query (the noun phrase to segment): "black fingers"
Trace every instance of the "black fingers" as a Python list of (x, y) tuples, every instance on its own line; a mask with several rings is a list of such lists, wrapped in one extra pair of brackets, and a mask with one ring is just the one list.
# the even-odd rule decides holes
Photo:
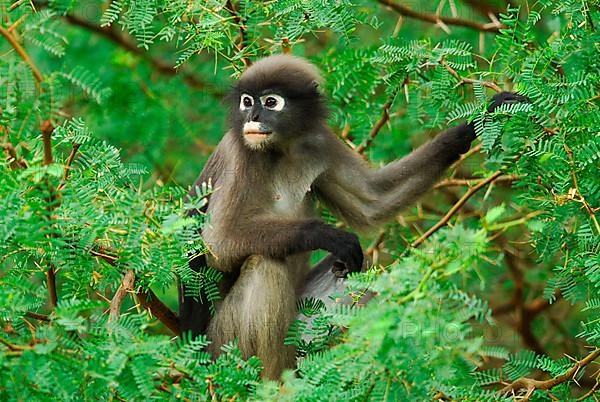
[(329, 227), (323, 231), (327, 234), (324, 237), (324, 243), (321, 248), (331, 252), (337, 259), (332, 266), (332, 270), (335, 275), (339, 277), (344, 277), (351, 272), (359, 272), (362, 268), (364, 258), (361, 246), (357, 236), (352, 233)]
[(492, 112), (501, 105), (506, 104), (522, 103), (529, 102), (529, 100), (526, 96), (513, 92), (505, 91), (492, 96), (492, 104), (488, 108), (488, 112)]
[(332, 263), (331, 268), (332, 273), (338, 278), (346, 278), (349, 272), (345, 264), (341, 261), (337, 260)]

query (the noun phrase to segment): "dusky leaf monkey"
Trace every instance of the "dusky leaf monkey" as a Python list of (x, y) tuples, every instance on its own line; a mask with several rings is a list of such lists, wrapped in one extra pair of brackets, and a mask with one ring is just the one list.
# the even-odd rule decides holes
[[(180, 287), (180, 329), (197, 334), (206, 333), (211, 341), (210, 352), (216, 355), (223, 344), (236, 339), (245, 357), (257, 355), (264, 364), (263, 377), (278, 378), (283, 369), (295, 367), (294, 348), (283, 345), (288, 328), (296, 313), (296, 299), (304, 293), (314, 294), (331, 288), (337, 278), (362, 269), (363, 255), (357, 235), (322, 222), (312, 209), (317, 198), (349, 226), (359, 230), (373, 228), (393, 218), (432, 186), (450, 164), (469, 148), (475, 134), (473, 124), (465, 124), (449, 129), (408, 155), (379, 169), (372, 169), (328, 129), (326, 107), (318, 86), (322, 80), (316, 68), (306, 60), (288, 55), (278, 55), (262, 59), (246, 70), (228, 96), (230, 128), (213, 153), (193, 188), (211, 180), (214, 190), (205, 209), (211, 221), (202, 229), (202, 237), (212, 253), (191, 260), (191, 268), (197, 270), (207, 263), (225, 274), (219, 289), (223, 296), (212, 319), (206, 302), (193, 297)], [(309, 271), (309, 254), (318, 248), (332, 253), (317, 267)], [(503, 93), (494, 98), (494, 107), (502, 103), (516, 101), (517, 94)]]

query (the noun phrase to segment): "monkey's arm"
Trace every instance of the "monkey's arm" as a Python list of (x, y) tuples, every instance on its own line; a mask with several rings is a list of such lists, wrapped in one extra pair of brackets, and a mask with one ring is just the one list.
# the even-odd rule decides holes
[[(340, 155), (315, 183), (317, 194), (331, 209), (351, 225), (357, 228), (367, 228), (379, 225), (392, 218), (403, 208), (413, 202), (433, 185), (447, 168), (451, 164), (463, 153), (468, 150), (475, 135), (474, 124), (463, 124), (447, 130), (402, 159), (391, 163), (378, 170), (368, 168), (357, 155), (339, 141), (335, 141), (333, 155)], [(522, 95), (506, 92), (494, 96), (493, 101), (487, 110), (492, 111), (501, 104), (527, 101)]]
[(336, 153), (341, 156), (317, 180), (315, 184), (317, 194), (333, 212), (355, 228), (369, 228), (379, 225), (392, 218), (403, 208), (413, 202), (433, 185), (452, 162), (469, 149), (469, 145), (475, 137), (473, 128), (464, 124), (446, 131), (400, 160), (391, 163), (378, 170), (371, 169), (365, 165), (361, 158), (336, 139)]
[(231, 230), (228, 231), (227, 238), (219, 239), (213, 239), (210, 243), (211, 250), (217, 260), (222, 259), (224, 264), (234, 266), (249, 256), (257, 254), (273, 258), (283, 258), (290, 255), (320, 249), (330, 252), (343, 262), (349, 271), (357, 271), (361, 269), (363, 258), (362, 250), (358, 238), (355, 234), (338, 229), (314, 219), (290, 219), (286, 220), (279, 217), (256, 216), (246, 218), (232, 224)]

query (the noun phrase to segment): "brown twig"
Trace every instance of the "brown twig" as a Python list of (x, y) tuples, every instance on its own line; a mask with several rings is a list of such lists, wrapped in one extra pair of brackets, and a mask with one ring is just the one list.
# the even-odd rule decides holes
[[(445, 187), (465, 186), (470, 187), (480, 182), (485, 179), (462, 179), (450, 178), (441, 181), (434, 185), (434, 189)], [(521, 177), (518, 175), (504, 175), (497, 178), (495, 182), (497, 183), (502, 182), (512, 182), (517, 180)]]
[(355, 151), (359, 154), (363, 154), (366, 149), (370, 146), (383, 127), (389, 120), (390, 116), (389, 111), (394, 99), (395, 95), (384, 104), (383, 109), (381, 116), (372, 129), (367, 137), (365, 141), (355, 148)]
[(442, 219), (440, 219), (437, 223), (411, 244), (411, 248), (416, 248), (437, 231), (448, 223), (452, 216), (454, 216), (467, 201), (471, 197), (482, 188), (495, 180), (502, 175), (502, 172), (498, 171), (489, 177), (470, 188), (468, 190), (453, 206)]
[[(136, 293), (139, 301), (142, 306), (147, 309), (161, 322), (175, 334), (179, 336), (180, 332), (178, 318), (166, 305), (164, 305), (152, 291), (149, 289), (144, 292), (140, 291)], [(89, 252), (94, 256), (100, 258), (109, 264), (115, 266), (117, 263), (118, 258), (112, 254), (107, 254), (106, 250), (102, 249), (100, 251), (92, 250)]]
[(54, 127), (50, 120), (46, 120), (41, 123), (41, 129), (43, 144), (43, 149), (44, 153), (43, 162), (45, 166), (47, 166), (53, 163), (52, 150), (51, 141), (51, 137)]
[(140, 304), (145, 308), (175, 334), (180, 335), (180, 331), (178, 317), (163, 303), (157, 297), (152, 290), (149, 289), (145, 292), (138, 292), (137, 295)]
[(31, 350), (32, 348), (31, 346), (27, 345), (28, 346), (23, 346), (15, 344), (12, 343), (0, 337), (0, 343), (5, 345), (9, 350), (21, 352), (25, 350)]
[(30, 68), (38, 86), (42, 83), (44, 79), (42, 74), (29, 56), (24, 49), (18, 42), (11, 32), (1, 26), (0, 27), (0, 34), (5, 37), (5, 38), (29, 67)]
[(49, 322), (51, 321), (49, 317), (46, 315), (41, 314), (27, 311), (24, 315), (30, 318), (35, 319), (40, 321)]
[(459, 85), (466, 84), (470, 84), (479, 83), (485, 87), (490, 88), (497, 92), (502, 92), (502, 89), (496, 84), (494, 82), (481, 80), (477, 80), (460, 76), (459, 74), (444, 61), (442, 60), (440, 63), (447, 71), (459, 81)]
[[(51, 136), (54, 129), (54, 126), (50, 120), (44, 120), (41, 125), (41, 129), (44, 155), (43, 159), (43, 163), (46, 167), (53, 163)], [(56, 286), (56, 269), (54, 265), (50, 264), (46, 273), (47, 279), (47, 283), (51, 305), (56, 308), (58, 300)], [(56, 191), (50, 186), (51, 197), (49, 201), (54, 205), (57, 197)], [(52, 219), (51, 214), (48, 219)], [(55, 207), (51, 206), (49, 207), (52, 209)]]
[(75, 158), (77, 152), (81, 145), (77, 143), (73, 143), (72, 149), (70, 154), (65, 165), (62, 178), (61, 181), (57, 187), (58, 190), (62, 190), (66, 184), (71, 166)]
[(566, 382), (574, 378), (580, 370), (593, 362), (597, 358), (600, 356), (600, 349), (595, 349), (581, 360), (577, 361), (576, 364), (563, 374), (547, 380), (538, 380), (525, 377), (519, 378), (497, 392), (502, 395), (506, 395), (511, 392), (514, 396), (523, 390), (527, 391), (522, 401), (528, 400), (535, 390), (549, 390), (556, 386)]
[(160, 59), (154, 57), (142, 49), (136, 46), (136, 44), (124, 35), (110, 27), (102, 27), (77, 16), (68, 15), (63, 18), (73, 25), (86, 29), (111, 41), (120, 47), (129, 52), (138, 56), (144, 60), (157, 72), (163, 75), (174, 76), (180, 73), (187, 84), (194, 88), (204, 90), (213, 95), (219, 97), (223, 95), (222, 93), (190, 72), (182, 69), (181, 71), (175, 69), (173, 65)]
[(497, 33), (501, 29), (506, 27), (502, 24), (492, 23), (484, 24), (469, 20), (453, 17), (440, 16), (436, 15), (418, 12), (411, 9), (392, 0), (377, 0), (378, 3), (389, 7), (398, 13), (404, 16), (439, 25), (442, 24), (460, 26), (466, 27), (484, 32), (490, 32)]
[(581, 203), (586, 211), (589, 215), (599, 235), (600, 233), (600, 225), (595, 215), (595, 214), (598, 209), (592, 208), (583, 195), (581, 191), (579, 186), (578, 181), (576, 174), (576, 169), (573, 157), (573, 153), (570, 147), (564, 141), (564, 147), (568, 155), (571, 173), (575, 193), (571, 195), (571, 193), (569, 194), (569, 198), (577, 202)]
[(110, 310), (109, 321), (115, 321), (119, 319), (121, 305), (128, 293), (132, 292), (135, 280), (135, 275), (133, 270), (128, 270), (125, 274), (119, 287), (110, 303)]
[[(524, 305), (523, 304), (523, 309), (527, 314), (530, 318), (533, 318), (555, 304), (557, 302), (550, 303), (550, 299), (539, 297)], [(516, 304), (514, 298), (508, 302), (492, 309), (492, 316), (498, 316), (510, 313), (514, 311), (516, 307)], [(562, 297), (560, 291), (556, 292), (554, 298), (559, 299)]]

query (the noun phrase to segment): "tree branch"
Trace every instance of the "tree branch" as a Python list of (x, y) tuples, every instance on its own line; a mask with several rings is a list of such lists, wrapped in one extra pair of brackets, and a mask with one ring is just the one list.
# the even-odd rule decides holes
[(403, 5), (397, 3), (392, 0), (377, 0), (378, 3), (389, 7), (398, 13), (404, 16), (435, 24), (439, 25), (442, 23), (448, 25), (462, 26), (484, 32), (490, 32), (497, 33), (502, 28), (506, 27), (502, 24), (493, 23), (482, 24), (474, 21), (453, 17), (439, 16), (415, 11)]
[[(472, 178), (474, 179), (464, 179), (450, 178), (441, 181), (434, 185), (434, 189), (445, 187), (449, 187), (462, 186), (470, 187), (480, 182), (485, 179)], [(521, 177), (518, 175), (504, 175), (497, 178), (495, 182), (497, 183), (502, 182), (512, 182), (517, 180)]]
[[(54, 129), (54, 126), (50, 120), (44, 120), (41, 125), (41, 131), (42, 135), (44, 156), (43, 157), (43, 163), (46, 167), (53, 163), (51, 136)], [(55, 308), (57, 305), (58, 299), (56, 287), (56, 269), (54, 265), (50, 263), (46, 273), (48, 290), (51, 304)], [(55, 207), (55, 202), (58, 197), (56, 191), (52, 186), (49, 180), (48, 181), (51, 195), (50, 200), (51, 205), (49, 207), (52, 211)], [(52, 218), (51, 211), (50, 210), (48, 218), (51, 222)]]
[(563, 374), (547, 380), (538, 380), (525, 377), (520, 378), (498, 391), (500, 395), (505, 395), (511, 392), (514, 396), (522, 390), (526, 390), (524, 401), (529, 399), (535, 390), (549, 390), (556, 386), (573, 379), (581, 369), (592, 363), (594, 360), (600, 356), (600, 349), (595, 349), (584, 358), (581, 360), (576, 362), (576, 364)]
[(133, 287), (135, 279), (135, 275), (133, 270), (128, 270), (125, 274), (119, 287), (110, 303), (110, 310), (109, 321), (115, 321), (119, 319), (121, 305), (127, 294), (133, 291)]
[(64, 168), (63, 176), (60, 183), (57, 188), (58, 190), (62, 190), (66, 184), (71, 166), (77, 152), (81, 145), (77, 143), (73, 143), (72, 149)]
[(204, 90), (210, 94), (219, 97), (223, 95), (222, 93), (190, 72), (183, 70), (177, 70), (169, 63), (152, 56), (147, 52), (140, 48), (133, 42), (126, 37), (110, 27), (102, 27), (77, 16), (72, 15), (68, 15), (63, 18), (73, 25), (86, 29), (111, 41), (125, 50), (138, 56), (147, 62), (154, 70), (163, 75), (174, 76), (181, 74), (187, 84), (194, 88)]
[(381, 116), (372, 129), (367, 137), (365, 141), (355, 148), (355, 151), (359, 154), (363, 154), (366, 150), (372, 143), (375, 138), (383, 127), (389, 120), (390, 117), (389, 112), (395, 96), (394, 96), (384, 104), (383, 109)]
[[(141, 305), (145, 308), (176, 335), (180, 334), (179, 324), (177, 315), (170, 310), (154, 293), (151, 289), (147, 289), (145, 292), (139, 291), (136, 294)], [(117, 262), (117, 257), (106, 253), (104, 250), (99, 251), (91, 250), (90, 254), (99, 258), (100, 258), (109, 264), (115, 266)]]
[(460, 76), (456, 71), (449, 66), (443, 59), (440, 63), (445, 69), (459, 81), (459, 85), (466, 84), (473, 84), (477, 82), (484, 86), (492, 89), (497, 92), (502, 92), (502, 89), (498, 85), (493, 82), (489, 81), (477, 80)]
[(40, 321), (49, 322), (51, 321), (49, 317), (46, 315), (41, 314), (27, 311), (24, 315), (30, 318), (35, 319)]
[(411, 244), (411, 248), (416, 248), (437, 231), (448, 223), (452, 216), (456, 214), (460, 209), (475, 193), (488, 184), (492, 182), (502, 175), (502, 171), (497, 171), (485, 180), (483, 180), (476, 185), (472, 187), (458, 200), (442, 219)]
[(5, 38), (29, 67), (31, 70), (38, 86), (42, 83), (44, 79), (42, 74), (35, 64), (29, 56), (24, 49), (18, 42), (11, 32), (1, 26), (0, 27), (0, 34), (5, 37)]
[(180, 333), (179, 321), (177, 315), (170, 310), (166, 305), (159, 300), (152, 290), (149, 289), (145, 292), (138, 292), (136, 293), (141, 305), (151, 312), (150, 313), (156, 317), (168, 328), (179, 337)]

